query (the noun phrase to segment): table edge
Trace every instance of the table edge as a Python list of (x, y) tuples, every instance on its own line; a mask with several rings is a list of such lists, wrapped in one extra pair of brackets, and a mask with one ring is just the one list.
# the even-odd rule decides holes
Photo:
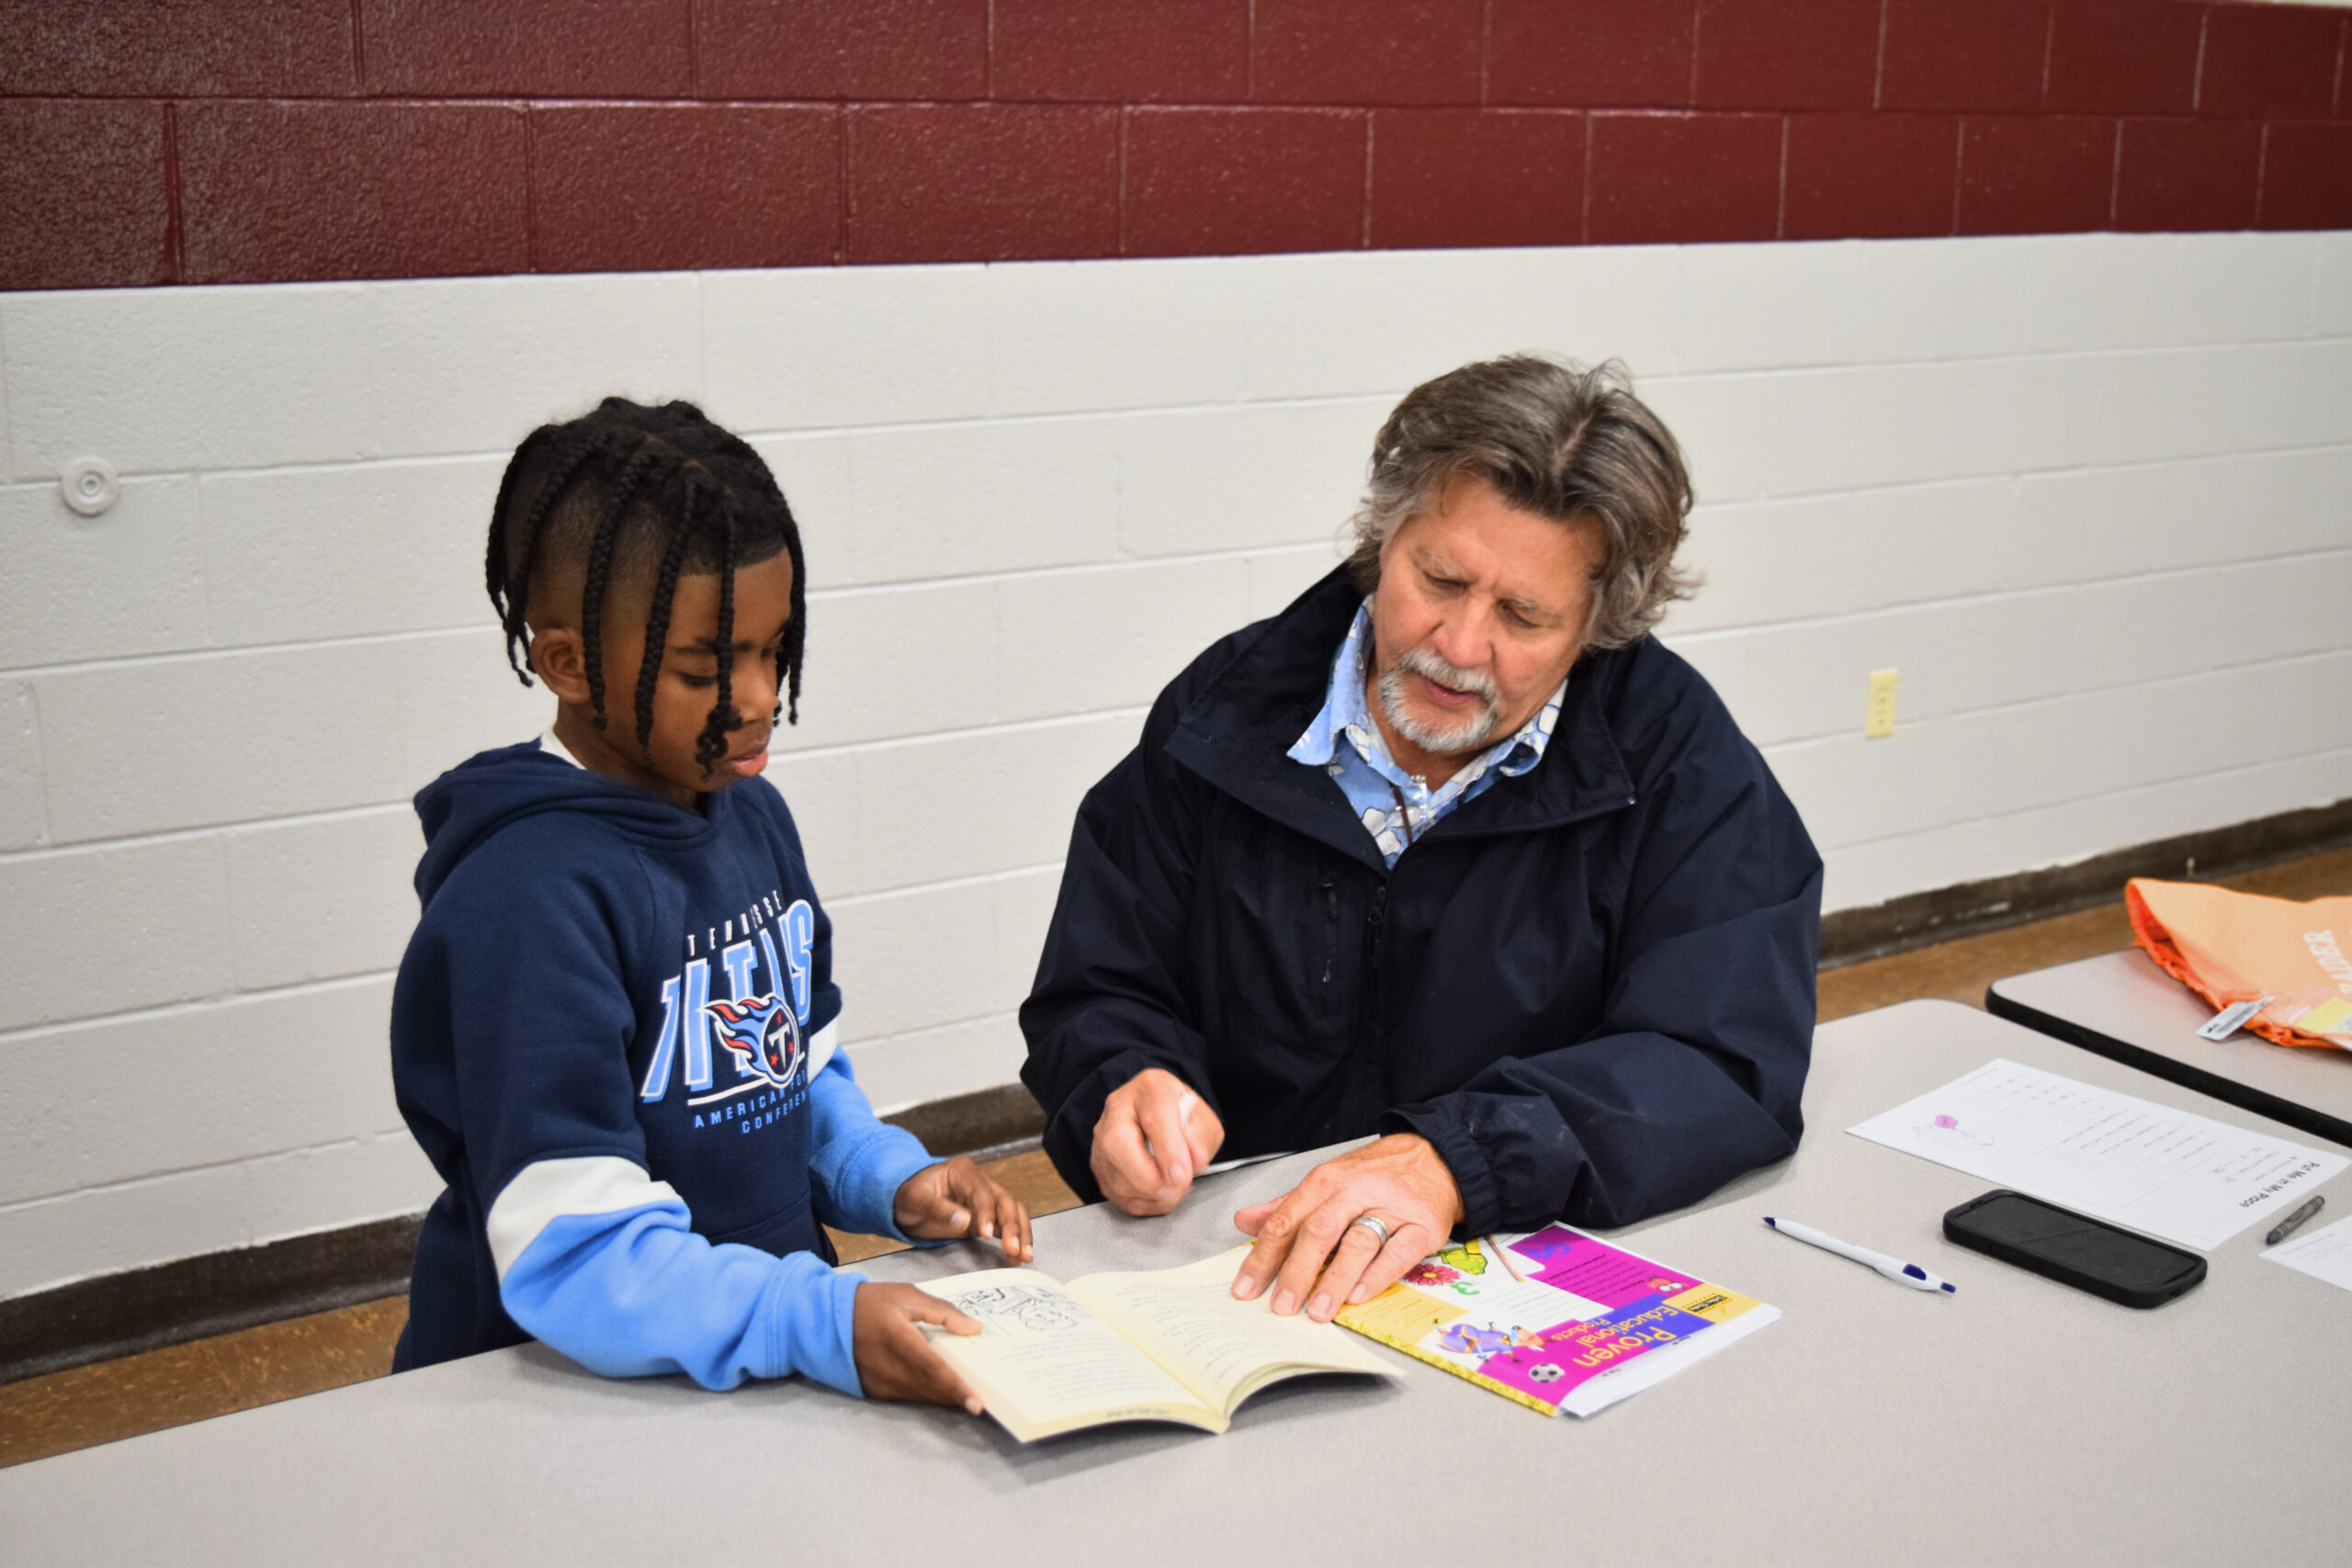
[(2272, 1120), (2352, 1149), (2352, 1122), (2324, 1112), (2030, 1006), (2001, 993), (2001, 979), (1987, 985), (1984, 1010), (1994, 1016)]

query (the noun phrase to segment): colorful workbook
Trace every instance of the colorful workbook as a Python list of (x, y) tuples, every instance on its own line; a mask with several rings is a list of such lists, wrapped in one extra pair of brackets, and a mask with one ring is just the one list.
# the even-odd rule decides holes
[(1269, 1384), (1314, 1372), (1356, 1372), (1394, 1379), (1396, 1371), (1331, 1325), (1271, 1313), (1266, 1297), (1246, 1303), (1232, 1298), (1231, 1284), (1247, 1246), (1182, 1268), (1152, 1272), (1099, 1273), (1064, 1284), (1033, 1269), (984, 1270), (922, 1282), (922, 1289), (950, 1303), (983, 1325), (976, 1337), (929, 1330), (930, 1341), (980, 1395), (989, 1415), (1022, 1442), (1113, 1422), (1151, 1420), (1182, 1423), (1221, 1434), (1242, 1402)]
[(1655, 1384), (1780, 1318), (1777, 1309), (1557, 1224), (1522, 1237), (1504, 1239), (1507, 1258), (1476, 1239), (1422, 1260), (1381, 1295), (1341, 1310), (1336, 1322), (1547, 1415), (1588, 1416)]

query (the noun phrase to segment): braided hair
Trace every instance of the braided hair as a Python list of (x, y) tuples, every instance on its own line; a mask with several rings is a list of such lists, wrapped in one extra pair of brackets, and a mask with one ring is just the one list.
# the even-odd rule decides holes
[[(805, 562), (797, 522), (770, 469), (752, 447), (684, 400), (650, 407), (610, 397), (584, 417), (537, 429), (521, 444), (503, 474), (489, 532), (485, 583), (504, 631), (510, 665), (526, 686), (533, 684), (528, 667), (530, 596), (535, 575), (568, 567), (583, 573), (581, 627), (594, 718), (600, 730), (608, 723), (602, 643), (605, 608), (617, 582), (649, 586), (645, 650), (633, 696), (639, 750), (650, 756), (654, 694), (679, 577), (715, 571), (720, 580), (717, 645), (733, 645), (734, 572), (786, 552), (792, 568), (789, 611), (781, 659), (787, 722), (797, 723), (805, 648)], [(731, 658), (718, 660), (716, 702), (695, 745), (696, 761), (707, 769), (724, 752), (734, 718)]]

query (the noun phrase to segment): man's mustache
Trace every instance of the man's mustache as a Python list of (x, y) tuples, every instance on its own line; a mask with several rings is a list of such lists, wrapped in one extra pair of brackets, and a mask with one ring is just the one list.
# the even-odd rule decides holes
[(1410, 671), (1451, 689), (1476, 694), (1489, 709), (1495, 705), (1498, 694), (1492, 677), (1481, 671), (1459, 669), (1428, 648), (1418, 647), (1406, 650), (1397, 660), (1397, 669)]

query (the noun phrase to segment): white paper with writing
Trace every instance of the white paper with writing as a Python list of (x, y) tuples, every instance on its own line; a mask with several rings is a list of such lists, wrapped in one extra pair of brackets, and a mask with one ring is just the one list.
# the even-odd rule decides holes
[(2352, 1218), (2346, 1218), (2318, 1230), (2290, 1237), (2287, 1241), (2262, 1253), (2264, 1258), (2352, 1292)]
[(2199, 1249), (2211, 1249), (2248, 1226), (2289, 1211), (2349, 1163), (2346, 1158), (1997, 1058), (1969, 1075), (1848, 1130), (1851, 1134), (2092, 1216)]

